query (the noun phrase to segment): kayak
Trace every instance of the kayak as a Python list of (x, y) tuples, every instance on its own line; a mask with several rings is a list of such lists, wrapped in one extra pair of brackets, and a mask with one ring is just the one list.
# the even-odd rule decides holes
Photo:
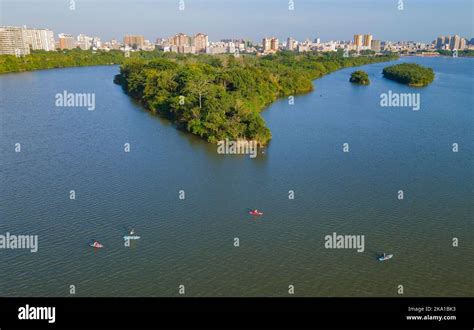
[(391, 259), (393, 256), (393, 254), (385, 254), (379, 257), (378, 258), (379, 261), (385, 261)]
[(263, 214), (263, 212), (256, 210), (253, 210), (249, 211), (249, 214), (255, 216), (262, 216)]
[(135, 240), (140, 239), (140, 236), (132, 235), (127, 235), (123, 236), (123, 239), (126, 240)]
[(95, 243), (90, 243), (89, 246), (95, 248), (103, 248), (104, 246), (98, 242), (93, 242)]

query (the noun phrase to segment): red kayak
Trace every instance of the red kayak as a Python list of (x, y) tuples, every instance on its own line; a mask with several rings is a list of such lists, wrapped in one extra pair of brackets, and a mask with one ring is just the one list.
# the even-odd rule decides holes
[(258, 210), (252, 210), (248, 212), (250, 213), (249, 214), (253, 216), (262, 216), (263, 214), (264, 213)]

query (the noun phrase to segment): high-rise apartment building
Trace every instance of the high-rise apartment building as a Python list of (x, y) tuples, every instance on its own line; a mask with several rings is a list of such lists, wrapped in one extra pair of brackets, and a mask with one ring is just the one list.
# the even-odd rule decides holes
[[(53, 32), (46, 29), (31, 29), (24, 27), (1, 27), (2, 53), (6, 53), (24, 55), (29, 54), (31, 50), (42, 50), (51, 51), (55, 50), (55, 44)], [(12, 47), (17, 50), (12, 51)]]
[(355, 34), (354, 37), (354, 45), (357, 47), (361, 47), (363, 44), (363, 35), (359, 34)]
[(14, 55), (21, 56), (30, 54), (30, 48), (28, 42), (26, 31), (26, 28), (20, 27), (2, 26), (4, 27), (0, 27), (0, 55), (3, 54)]
[(434, 46), (438, 49), (443, 49), (447, 43), (448, 45), (449, 43), (449, 38), (451, 37), (439, 36), (436, 41), (436, 46)]
[(28, 45), (29, 45), (30, 49), (35, 50), (55, 51), (55, 43), (53, 31), (46, 29), (25, 29), (26, 36)]
[(193, 39), (193, 44), (195, 48), (196, 53), (205, 53), (209, 43), (208, 40), (208, 36), (202, 33), (199, 33), (195, 35)]
[(58, 44), (60, 49), (62, 50), (67, 49), (73, 49), (75, 45), (73, 36), (70, 34), (66, 34), (62, 33), (58, 35), (59, 40)]
[(125, 35), (123, 39), (124, 44), (127, 46), (138, 49), (143, 48), (144, 44), (144, 36), (142, 35)]
[(169, 39), (169, 41), (170, 45), (179, 46), (190, 46), (191, 44), (190, 38), (185, 34), (181, 33), (178, 33)]
[(461, 45), (461, 38), (457, 35), (455, 35), (450, 38), (450, 43), (449, 43), (451, 51), (452, 50), (459, 50)]
[(88, 36), (83, 34), (79, 34), (77, 37), (77, 41), (78, 47), (79, 47), (83, 50), (89, 50), (93, 45), (93, 37)]
[[(185, 53), (195, 53), (196, 49), (195, 45), (196, 39), (190, 37), (183, 33), (179, 33), (169, 38), (170, 49), (172, 52)], [(203, 35), (202, 36), (198, 36), (197, 41), (200, 47), (200, 52), (202, 52), (202, 48), (203, 44), (207, 44), (207, 36)], [(204, 49), (207, 47), (205, 45)]]
[(381, 49), (381, 41), (379, 40), (372, 40), (371, 43), (370, 47), (372, 51), (379, 52)]
[(102, 42), (100, 38), (96, 36), (92, 38), (92, 47), (95, 48), (101, 48), (102, 46)]
[(269, 38), (263, 38), (262, 42), (263, 52), (266, 53), (271, 51), (271, 39)]
[(365, 34), (367, 35), (364, 35), (363, 42), (363, 46), (366, 47), (371, 47), (371, 43), (373, 38), (373, 36), (369, 34)]
[(266, 53), (270, 53), (275, 52), (279, 50), (279, 41), (277, 38), (273, 37), (271, 38), (263, 38), (262, 42), (263, 48), (263, 52)]
[(272, 38), (271, 41), (271, 50), (275, 52), (279, 50), (279, 40), (276, 38)]
[(288, 50), (292, 51), (296, 50), (297, 46), (297, 41), (294, 39), (289, 37), (287, 40), (287, 44), (286, 46)]

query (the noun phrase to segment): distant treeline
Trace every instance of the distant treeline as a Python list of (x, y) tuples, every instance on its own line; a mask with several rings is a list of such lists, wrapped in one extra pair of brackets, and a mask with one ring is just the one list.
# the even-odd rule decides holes
[[(126, 58), (124, 52), (118, 50), (102, 51), (83, 50), (76, 48), (76, 49), (52, 51), (32, 51), (29, 55), (17, 57), (14, 55), (0, 55), (0, 73), (7, 73), (29, 71), (57, 68), (74, 67), (105, 65), (113, 65), (122, 64)], [(176, 53), (164, 53), (161, 51), (137, 51), (129, 53), (131, 58), (153, 59), (159, 57), (180, 58), (184, 56)]]
[(0, 55), (0, 73), (17, 72), (56, 68), (82, 66), (104, 65), (115, 64), (119, 64), (123, 62), (124, 58), (123, 52), (116, 50), (108, 51), (110, 52), (100, 51), (95, 52), (89, 51), (85, 51), (78, 49), (71, 49), (73, 50), (55, 51), (34, 51), (30, 54), (25, 56), (17, 57), (14, 55)]
[(383, 73), (384, 77), (413, 87), (421, 87), (425, 86), (429, 84), (433, 81), (435, 76), (433, 70), (414, 63), (404, 63), (387, 67), (383, 69)]
[(149, 110), (169, 118), (178, 126), (213, 143), (227, 138), (231, 140), (255, 140), (264, 146), (271, 138), (271, 134), (260, 114), (265, 107), (280, 97), (290, 96), (308, 92), (313, 89), (312, 80), (342, 68), (392, 60), (397, 58), (396, 54), (374, 57), (343, 57), (341, 53), (312, 53), (298, 54), (291, 52), (279, 52), (275, 54), (261, 57), (255, 56), (241, 56), (237, 58), (231, 55), (216, 56), (200, 55), (176, 56), (170, 59), (168, 55), (150, 60), (138, 59), (129, 59), (125, 61), (115, 79), (129, 95), (138, 100)]
[[(458, 56), (461, 57), (474, 57), (474, 50), (458, 50)], [(437, 50), (437, 52), (441, 55), (447, 56), (451, 56), (453, 55), (453, 51), (449, 50)]]
[[(100, 51), (83, 50), (76, 48), (77, 49), (52, 51), (32, 51), (29, 55), (18, 57), (14, 55), (0, 55), (0, 73), (18, 72), (57, 68), (72, 67), (121, 64), (126, 58), (123, 52), (118, 50)], [(159, 52), (151, 52), (142, 51), (138, 52), (130, 52), (130, 57), (135, 57), (149, 59), (159, 56)]]

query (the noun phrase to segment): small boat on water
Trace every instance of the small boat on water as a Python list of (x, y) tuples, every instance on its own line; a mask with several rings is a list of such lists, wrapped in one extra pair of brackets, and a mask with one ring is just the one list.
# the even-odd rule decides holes
[(378, 260), (381, 261), (385, 261), (391, 259), (393, 256), (393, 254), (388, 254), (384, 253), (382, 256), (378, 257)]
[(89, 244), (90, 247), (97, 248), (103, 248), (104, 246), (100, 243), (98, 241), (94, 241), (94, 242)]
[(140, 236), (136, 235), (135, 236), (135, 231), (136, 230), (132, 229), (130, 231), (129, 229), (129, 234), (124, 236), (123, 237), (124, 240), (136, 240), (140, 239)]
[(123, 239), (126, 240), (136, 240), (140, 239), (140, 236), (134, 235), (127, 235), (123, 236)]
[(256, 209), (254, 210), (249, 211), (249, 214), (253, 216), (262, 216), (263, 214), (263, 212)]

